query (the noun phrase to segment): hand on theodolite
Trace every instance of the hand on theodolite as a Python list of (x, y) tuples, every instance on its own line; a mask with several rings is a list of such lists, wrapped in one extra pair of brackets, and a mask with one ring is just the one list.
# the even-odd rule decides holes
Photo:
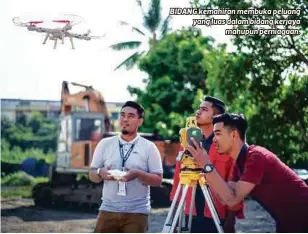
[(208, 154), (204, 148), (203, 147), (201, 142), (200, 145), (193, 139), (195, 138), (191, 138), (191, 140), (194, 146), (187, 146), (187, 149), (191, 154), (194, 158), (195, 161), (197, 165), (203, 168), (206, 164), (210, 164), (210, 162)]

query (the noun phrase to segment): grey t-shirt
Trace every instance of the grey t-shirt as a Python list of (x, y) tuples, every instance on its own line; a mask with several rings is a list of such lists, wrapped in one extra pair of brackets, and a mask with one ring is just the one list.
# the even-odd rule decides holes
[[(134, 168), (147, 172), (162, 174), (163, 172), (160, 154), (158, 149), (154, 143), (138, 135), (136, 138), (129, 142), (124, 141), (119, 135), (113, 137), (102, 139), (97, 146), (94, 153), (90, 168), (105, 168), (111, 165), (113, 169), (121, 169), (122, 165), (122, 160), (120, 154), (119, 141), (123, 147), (125, 155), (133, 143), (136, 143), (130, 155), (125, 163), (125, 167), (129, 169)], [(148, 214), (150, 211), (150, 186), (142, 184), (138, 178), (137, 178), (126, 183), (126, 196), (117, 195), (118, 189), (118, 181), (104, 181), (102, 203), (100, 210), (115, 212), (139, 213)]]

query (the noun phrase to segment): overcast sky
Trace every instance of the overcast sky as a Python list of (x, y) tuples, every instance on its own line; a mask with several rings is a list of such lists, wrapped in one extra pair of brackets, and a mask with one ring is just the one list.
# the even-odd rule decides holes
[[(97, 90), (101, 91), (106, 101), (111, 102), (118, 101), (122, 102), (132, 98), (127, 90), (128, 85), (143, 87), (142, 79), (146, 77), (146, 74), (139, 72), (137, 68), (129, 71), (122, 69), (114, 72), (115, 67), (129, 55), (134, 52), (117, 52), (108, 48), (109, 45), (126, 40), (136, 39), (136, 34), (118, 25), (119, 20), (127, 21), (138, 27), (142, 25), (142, 19), (140, 9), (134, 0), (34, 0), (0, 0), (1, 35), (0, 40), (0, 77), (1, 81), (0, 90), (1, 98), (10, 98), (56, 100), (60, 99), (61, 84), (63, 80), (71, 81), (93, 86)], [(47, 41), (47, 45), (42, 45), (44, 35), (29, 31), (25, 28), (15, 26), (12, 22), (12, 18), (18, 16), (29, 17), (33, 20), (42, 16), (58, 15), (62, 13), (78, 14), (87, 21), (73, 28), (72, 32), (85, 33), (89, 28), (96, 35), (108, 34), (102, 39), (93, 41), (74, 40), (76, 49), (72, 50), (67, 38), (64, 46), (59, 42), (56, 50), (53, 49), (53, 41)], [(230, 43), (230, 37), (224, 35), (224, 26), (218, 26), (210, 28), (204, 26), (202, 30), (204, 35), (211, 35), (220, 43)], [(189, 0), (162, 0), (163, 14), (164, 19), (168, 14), (170, 7), (189, 7)], [(174, 16), (171, 25), (173, 30), (192, 25), (192, 18), (188, 16)]]

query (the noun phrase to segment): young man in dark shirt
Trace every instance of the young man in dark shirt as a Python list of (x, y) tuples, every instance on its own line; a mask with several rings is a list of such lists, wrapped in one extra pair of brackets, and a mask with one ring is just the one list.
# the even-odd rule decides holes
[(236, 170), (234, 170), (233, 182), (227, 184), (216, 171), (210, 160), (207, 153), (201, 145), (197, 145), (194, 141), (194, 147), (188, 147), (188, 149), (195, 158), (197, 164), (203, 167), (207, 181), (211, 189), (215, 191), (221, 201), (231, 207), (244, 200), (247, 195), (251, 195), (255, 199), (269, 212), (276, 222), (276, 232), (308, 232), (308, 186), (287, 166), (273, 153), (260, 146), (252, 145), (249, 146), (245, 141), (245, 135), (247, 123), (243, 115), (225, 113), (221, 115), (217, 116), (213, 119), (216, 148), (218, 152), (230, 155), (236, 162)]

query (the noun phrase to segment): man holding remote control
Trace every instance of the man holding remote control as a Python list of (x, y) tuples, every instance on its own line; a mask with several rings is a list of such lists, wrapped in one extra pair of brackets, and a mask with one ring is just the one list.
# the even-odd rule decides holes
[[(155, 144), (140, 136), (137, 132), (139, 127), (143, 121), (144, 110), (142, 106), (135, 102), (127, 101), (121, 109), (119, 119), (121, 134), (113, 137), (102, 139), (97, 146), (95, 150), (90, 168), (89, 175), (90, 180), (95, 183), (99, 183), (104, 180), (102, 204), (99, 210), (95, 232), (106, 233), (116, 232), (119, 233), (142, 233), (146, 232), (148, 224), (148, 215), (150, 212), (150, 186), (159, 186), (162, 182), (162, 176), (163, 172), (161, 159), (159, 151)], [(123, 170), (125, 167), (127, 174), (118, 181), (108, 173), (108, 170), (115, 169)]]

